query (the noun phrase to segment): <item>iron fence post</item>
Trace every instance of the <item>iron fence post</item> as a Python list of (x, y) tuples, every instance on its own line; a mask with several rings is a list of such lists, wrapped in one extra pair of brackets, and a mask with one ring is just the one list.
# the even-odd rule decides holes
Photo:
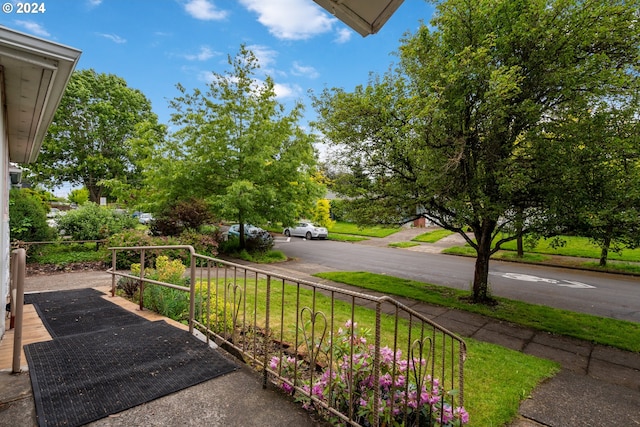
[(13, 354), (12, 373), (19, 373), (21, 370), (20, 363), (22, 348), (22, 332), (23, 316), (24, 294), (24, 282), (26, 266), (26, 253), (25, 249), (21, 248), (15, 250), (13, 254), (13, 278), (16, 284), (15, 289), (15, 298), (12, 302), (12, 305), (15, 305), (15, 322), (14, 341)]
[[(112, 248), (112, 272), (114, 272), (115, 274), (117, 264), (116, 259), (117, 259), (116, 250)], [(116, 292), (116, 275), (112, 273), (112, 283), (111, 296), (114, 297)]]
[(270, 324), (269, 322), (270, 314), (270, 310), (271, 280), (271, 275), (267, 275), (266, 295), (265, 308), (265, 328), (264, 351), (263, 374), (263, 389), (267, 389), (268, 373), (267, 369), (269, 361), (269, 342), (268, 344)]
[(195, 296), (196, 274), (196, 265), (195, 249), (191, 247), (189, 250), (190, 252), (190, 296), (189, 319), (189, 333), (192, 334), (194, 328), (195, 306)]
[(145, 250), (141, 248), (140, 261), (140, 268), (139, 295), (139, 309), (142, 311), (144, 307), (144, 282), (145, 256)]

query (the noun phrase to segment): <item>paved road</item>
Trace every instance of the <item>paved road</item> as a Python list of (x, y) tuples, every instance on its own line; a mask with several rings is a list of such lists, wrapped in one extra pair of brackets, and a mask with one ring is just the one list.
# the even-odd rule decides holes
[[(490, 267), (490, 284), (493, 295), (559, 308), (601, 316), (640, 322), (640, 280), (636, 277), (496, 261), (492, 261)], [(313, 264), (317, 270), (332, 271), (366, 271), (411, 279), (466, 290), (470, 289), (472, 283), (475, 259), (361, 244), (330, 241), (309, 241), (293, 237), (289, 242), (278, 242), (275, 247), (302, 263)]]

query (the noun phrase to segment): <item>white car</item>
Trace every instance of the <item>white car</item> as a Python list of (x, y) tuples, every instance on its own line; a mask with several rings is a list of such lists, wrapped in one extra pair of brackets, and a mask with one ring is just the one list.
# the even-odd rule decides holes
[(296, 226), (284, 228), (284, 235), (288, 237), (293, 236), (297, 236), (304, 237), (309, 240), (314, 238), (321, 239), (326, 239), (328, 236), (328, 230), (324, 227), (317, 226), (310, 222), (299, 222)]
[(149, 224), (154, 219), (151, 213), (141, 213), (138, 217), (138, 219), (139, 223), (144, 224)]

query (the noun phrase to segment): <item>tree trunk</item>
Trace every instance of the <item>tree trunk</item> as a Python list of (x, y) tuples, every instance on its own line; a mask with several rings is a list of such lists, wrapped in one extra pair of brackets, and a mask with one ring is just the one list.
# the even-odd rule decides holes
[(492, 300), (489, 291), (488, 275), (492, 241), (491, 237), (496, 223), (494, 221), (484, 220), (481, 229), (475, 232), (476, 241), (478, 245), (477, 250), (477, 255), (475, 267), (473, 287), (473, 301), (476, 303), (486, 303)]
[(523, 258), (524, 256), (523, 239), (522, 230), (520, 230), (517, 239), (517, 257), (519, 258)]
[(523, 232), (523, 208), (519, 208), (517, 216), (517, 237), (516, 241), (517, 245), (517, 258), (523, 259), (524, 257)]
[(239, 247), (241, 250), (246, 248), (246, 243), (244, 226), (244, 222), (241, 220), (239, 223)]
[(602, 243), (601, 250), (601, 254), (599, 262), (600, 267), (605, 267), (607, 263), (608, 255), (609, 250), (611, 242), (611, 238), (608, 234), (604, 239)]

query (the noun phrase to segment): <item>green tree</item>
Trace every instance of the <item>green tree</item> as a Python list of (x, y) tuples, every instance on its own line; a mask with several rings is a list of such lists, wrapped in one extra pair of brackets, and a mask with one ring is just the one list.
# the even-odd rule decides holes
[[(557, 173), (546, 164), (536, 163), (534, 153), (543, 150), (529, 134), (544, 125), (566, 119), (566, 111), (623, 93), (635, 84), (640, 42), (637, 0), (557, 0), (547, 1), (525, 0), (450, 0), (440, 2), (430, 26), (422, 25), (415, 34), (407, 36), (400, 48), (398, 67), (349, 94), (343, 90), (327, 90), (314, 101), (320, 116), (318, 127), (328, 138), (342, 147), (340, 157), (345, 165), (364, 173), (364, 177), (355, 175), (348, 194), (354, 198), (352, 202), (364, 219), (389, 221), (424, 216), (447, 229), (459, 232), (477, 252), (473, 285), (473, 297), (476, 302), (490, 301), (488, 275), (490, 257), (506, 242), (545, 220), (545, 212), (551, 200), (544, 188)], [(556, 158), (556, 168), (562, 168), (566, 158)]]
[(327, 228), (331, 228), (335, 223), (331, 218), (331, 202), (327, 199), (319, 199), (316, 203), (316, 207), (314, 211), (313, 222), (319, 225)]
[(74, 203), (78, 205), (82, 205), (87, 202), (89, 201), (89, 192), (86, 188), (83, 188), (79, 189), (75, 189), (69, 192), (68, 199), (70, 203)]
[[(148, 153), (148, 147), (157, 142), (157, 136), (164, 132), (151, 108), (150, 101), (138, 90), (130, 88), (122, 78), (110, 74), (98, 73), (91, 69), (74, 72), (72, 76), (42, 147), (38, 160), (31, 169), (31, 180), (52, 187), (67, 183), (81, 185), (88, 189), (91, 202), (97, 202), (108, 193), (102, 181), (113, 180), (133, 186), (139, 186), (141, 173), (139, 153)], [(153, 129), (153, 139), (147, 134), (149, 128)]]
[[(197, 88), (190, 93), (178, 84), (181, 95), (170, 102), (174, 112), (171, 119), (177, 130), (156, 159), (148, 177), (149, 183), (159, 189), (151, 193), (162, 198), (158, 203), (164, 205), (191, 198), (204, 199), (211, 205), (217, 217), (238, 221), (241, 225), (247, 223), (259, 224), (269, 221), (291, 224), (303, 212), (310, 212), (319, 194), (319, 186), (311, 178), (315, 164), (314, 137), (304, 132), (298, 123), (302, 116), (302, 104), (297, 104), (288, 114), (276, 98), (272, 77), (259, 81), (256, 75), (259, 65), (255, 55), (243, 45), (235, 58), (229, 57), (230, 70), (223, 74), (213, 73), (211, 82), (204, 92)], [(240, 244), (244, 248), (244, 235), (241, 229)]]
[(11, 240), (28, 241), (47, 241), (53, 238), (54, 233), (47, 223), (47, 216), (48, 208), (37, 193), (29, 189), (11, 189), (9, 201), (9, 220), (10, 236)]
[(571, 160), (555, 181), (556, 187), (549, 187), (550, 193), (558, 193), (566, 202), (568, 194), (572, 203), (557, 203), (555, 216), (564, 219), (563, 228), (590, 238), (601, 247), (600, 265), (605, 267), (610, 251), (619, 252), (626, 247), (637, 247), (640, 243), (640, 138), (638, 118), (640, 111), (633, 98), (630, 104), (623, 99), (617, 99), (615, 103), (603, 102), (595, 108), (576, 111), (565, 121), (546, 128), (543, 138), (555, 140), (551, 151), (548, 144), (544, 154), (551, 162), (561, 156)]

